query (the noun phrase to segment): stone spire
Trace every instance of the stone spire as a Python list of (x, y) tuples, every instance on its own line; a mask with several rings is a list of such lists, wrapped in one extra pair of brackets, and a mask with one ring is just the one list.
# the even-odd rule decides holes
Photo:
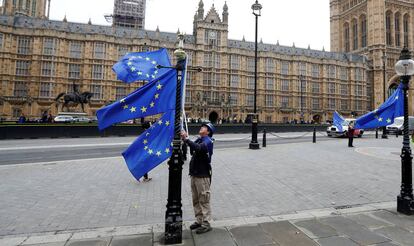
[(204, 4), (202, 0), (200, 0), (198, 10), (198, 18), (199, 20), (203, 20), (204, 18)]
[(228, 23), (228, 17), (229, 15), (228, 8), (226, 0), (225, 3), (223, 7), (223, 12), (222, 17), (223, 23)]
[(92, 22), (90, 17), (88, 23), (90, 25), (92, 25)]
[(67, 17), (65, 13), (63, 20), (63, 22), (67, 22)]

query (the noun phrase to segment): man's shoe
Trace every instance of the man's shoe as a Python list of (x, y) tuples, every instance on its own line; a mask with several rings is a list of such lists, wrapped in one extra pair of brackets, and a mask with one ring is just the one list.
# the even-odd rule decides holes
[(211, 228), (210, 224), (202, 224), (204, 225), (200, 225), (202, 226), (196, 230), (196, 234), (202, 234), (208, 232), (212, 230), (212, 226)]
[(194, 230), (197, 229), (201, 227), (201, 224), (200, 224), (196, 222), (195, 222), (191, 225), (190, 226), (190, 230)]

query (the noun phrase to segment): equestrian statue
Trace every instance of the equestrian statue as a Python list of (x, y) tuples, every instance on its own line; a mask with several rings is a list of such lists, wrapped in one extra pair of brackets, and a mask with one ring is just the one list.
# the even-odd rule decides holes
[(80, 93), (76, 92), (74, 93), (61, 93), (57, 96), (55, 100), (57, 103), (56, 107), (57, 106), (58, 108), (59, 100), (62, 96), (64, 101), (64, 102), (62, 106), (62, 111), (63, 113), (65, 106), (68, 112), (69, 112), (69, 105), (73, 105), (76, 106), (80, 104), (82, 109), (82, 112), (85, 112), (84, 108), (84, 104), (86, 104), (90, 103), (90, 101), (93, 95), (94, 94), (90, 92), (86, 92)]

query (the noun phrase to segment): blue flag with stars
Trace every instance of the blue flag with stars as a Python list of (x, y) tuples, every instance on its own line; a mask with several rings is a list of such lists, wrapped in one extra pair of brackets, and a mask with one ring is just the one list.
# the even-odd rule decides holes
[(141, 52), (129, 53), (113, 66), (113, 71), (117, 74), (117, 78), (122, 81), (127, 83), (131, 83), (137, 81), (150, 81), (162, 76), (165, 73), (169, 71), (169, 69), (162, 68), (158, 69), (156, 65), (171, 66), (171, 64), (167, 50), (164, 48), (156, 51), (146, 52)]
[(177, 71), (172, 69), (165, 73), (161, 77), (146, 84), (126, 97), (97, 111), (98, 125), (99, 129), (102, 130), (114, 124), (126, 121), (132, 119), (141, 118), (166, 112), (175, 108), (176, 80)]
[(359, 129), (370, 129), (387, 126), (393, 123), (395, 118), (398, 117), (403, 116), (404, 112), (404, 96), (402, 86), (402, 82), (395, 92), (377, 109), (362, 116), (356, 120), (355, 127)]
[(126, 150), (122, 154), (132, 175), (138, 180), (144, 175), (163, 162), (171, 156), (172, 150), (172, 143), (174, 135), (174, 128), (175, 110), (171, 110), (165, 113), (164, 113), (162, 117), (136, 139), (132, 145)]
[(338, 132), (343, 132), (343, 124), (345, 121), (345, 119), (336, 111), (335, 110), (333, 117), (333, 124), (338, 130)]

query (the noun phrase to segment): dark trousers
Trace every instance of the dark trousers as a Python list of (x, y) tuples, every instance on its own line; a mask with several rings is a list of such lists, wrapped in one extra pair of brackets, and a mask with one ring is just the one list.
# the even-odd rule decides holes
[(144, 175), (144, 179), (148, 179), (148, 173), (147, 173), (145, 174)]
[(349, 136), (348, 139), (349, 140), (348, 143), (348, 147), (353, 147), (353, 137)]

